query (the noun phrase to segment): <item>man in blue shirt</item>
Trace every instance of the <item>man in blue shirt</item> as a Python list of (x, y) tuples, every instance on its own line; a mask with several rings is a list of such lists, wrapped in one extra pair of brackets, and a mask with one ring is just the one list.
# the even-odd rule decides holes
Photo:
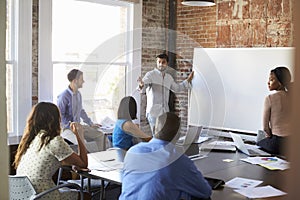
[(149, 200), (162, 200), (191, 199), (191, 197), (202, 198), (209, 198), (212, 190), (210, 186), (201, 173), (190, 159), (175, 148), (175, 144), (180, 134), (177, 134), (180, 124), (180, 118), (175, 114), (168, 112), (161, 115), (157, 118), (155, 133), (154, 138), (147, 143), (143, 142), (131, 147), (126, 154), (124, 161), (124, 167), (122, 175), (122, 192), (119, 199), (122, 200), (134, 200), (138, 199)]
[(97, 149), (87, 146), (88, 152), (104, 150), (104, 144), (103, 140), (105, 139), (103, 133), (102, 133), (96, 129), (101, 125), (97, 124), (94, 124), (87, 114), (82, 105), (82, 97), (80, 91), (79, 93), (79, 88), (82, 88), (84, 81), (83, 76), (83, 72), (77, 69), (72, 69), (67, 76), (70, 83), (67, 89), (66, 89), (59, 95), (57, 100), (57, 104), (60, 110), (62, 127), (64, 131), (62, 134), (62, 136), (76, 144), (76, 141), (73, 134), (70, 131), (70, 122), (81, 122), (81, 118), (88, 126), (84, 126), (84, 138), (88, 141), (95, 141), (97, 145)]

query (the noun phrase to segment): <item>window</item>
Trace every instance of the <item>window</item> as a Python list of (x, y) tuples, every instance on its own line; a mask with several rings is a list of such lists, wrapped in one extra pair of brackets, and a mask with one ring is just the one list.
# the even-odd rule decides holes
[[(39, 61), (38, 66), (38, 97), (39, 101), (52, 101), (56, 102), (56, 94), (67, 85), (58, 80), (62, 69), (65, 73), (71, 67), (76, 67), (84, 69), (86, 82), (83, 88), (87, 89), (90, 87), (89, 82), (94, 85), (96, 78), (98, 84), (92, 92), (88, 91), (83, 91), (85, 106), (94, 118), (98, 118), (96, 112), (102, 112), (109, 115), (118, 102), (122, 95), (132, 95), (136, 86), (136, 77), (140, 76), (141, 56), (141, 30), (136, 28), (141, 27), (141, 4), (136, 4), (119, 1), (98, 0), (76, 1), (72, 1), (96, 6), (102, 4), (108, 8), (121, 10), (119, 14), (124, 19), (123, 23), (118, 22), (120, 30), (114, 34), (108, 31), (114, 23), (101, 27), (102, 33), (110, 34), (114, 39), (108, 39), (109, 35), (99, 37), (106, 40), (100, 46), (106, 50), (101, 52), (102, 59), (94, 59), (98, 48), (93, 50), (91, 45), (88, 50), (80, 46), (77, 57), (69, 53), (59, 53), (54, 37), (53, 46), (58, 50), (52, 55), (52, 2), (54, 5), (59, 1), (55, 0), (41, 0), (39, 3), (39, 26), (38, 34), (39, 44), (38, 57)], [(6, 74), (7, 124), (9, 139), (22, 135), (26, 122), (26, 118), (32, 106), (32, 0), (7, 0), (6, 59)], [(93, 19), (86, 22), (91, 27), (99, 25), (101, 20), (113, 22), (110, 18), (105, 17), (100, 19)], [(109, 51), (116, 50), (107, 48), (103, 45), (118, 47), (118, 56), (109, 57)], [(74, 44), (78, 43), (86, 38), (87, 33), (82, 32), (81, 38), (77, 38)], [(96, 110), (95, 108), (100, 109), (106, 103), (108, 110)], [(120, 89), (118, 90), (110, 90), (109, 86)], [(15, 140), (9, 143), (18, 143), (19, 140)], [(107, 104), (106, 98), (112, 101)], [(116, 75), (120, 79), (114, 81)], [(77, 16), (83, 16), (80, 11)], [(125, 44), (121, 49), (120, 43)], [(69, 0), (65, 0), (63, 2), (72, 2)], [(110, 81), (115, 84), (107, 84)], [(67, 10), (71, 7), (63, 8)], [(106, 96), (104, 99), (102, 92)], [(56, 85), (61, 82), (60, 86)], [(139, 100), (138, 94), (136, 99)], [(66, 26), (63, 30), (67, 30)], [(86, 56), (87, 51), (89, 56)]]
[[(132, 95), (136, 86), (136, 78), (140, 72), (139, 53), (141, 48), (138, 48), (138, 53), (132, 50), (140, 41), (133, 42), (133, 34), (137, 35), (141, 32), (134, 33), (133, 29), (137, 20), (134, 16), (138, 13), (139, 5), (120, 1), (112, 1), (100, 0), (94, 1), (62, 0), (42, 0), (39, 6), (40, 12), (39, 29), (39, 45), (40, 49), (39, 60), (39, 100), (51, 101), (56, 103), (58, 94), (62, 92), (68, 86), (67, 73), (74, 68), (80, 69), (84, 74), (84, 78), (85, 82), (80, 90), (83, 98), (83, 107), (94, 122), (99, 122), (107, 116), (111, 118), (115, 118), (115, 113), (121, 98), (127, 95)], [(134, 77), (133, 85), (131, 77)]]
[(26, 121), (26, 118), (31, 108), (31, 92), (32, 94), (31, 85), (31, 45), (32, 37), (31, 35), (32, 31), (31, 27), (32, 21), (31, 22), (32, 11), (32, 0), (25, 1), (21, 0), (7, 0), (7, 18), (6, 41), (6, 82), (7, 84), (6, 88), (7, 110), (7, 127), (10, 137), (21, 135), (24, 129)]
[[(126, 45), (128, 13), (131, 8), (126, 5), (105, 5), (98, 3), (80, 1), (68, 0), (63, 1), (59, 0), (53, 0), (52, 13), (52, 52), (53, 74), (53, 101), (56, 102), (57, 95), (66, 89), (69, 83), (67, 80), (67, 73), (73, 68), (78, 68), (84, 72), (84, 78), (85, 82), (82, 89), (80, 89), (84, 100), (83, 105), (88, 114), (95, 122), (100, 120), (107, 116), (113, 119), (115, 110), (121, 98), (125, 96), (126, 92), (126, 72), (128, 67), (126, 53)], [(68, 15), (65, 14), (65, 8), (68, 8)]]

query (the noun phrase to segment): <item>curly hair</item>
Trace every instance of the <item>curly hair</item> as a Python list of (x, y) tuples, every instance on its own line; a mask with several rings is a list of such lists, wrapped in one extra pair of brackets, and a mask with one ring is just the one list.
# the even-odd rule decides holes
[(15, 168), (17, 168), (21, 159), (21, 157), (25, 154), (31, 143), (34, 139), (40, 132), (44, 132), (41, 137), (41, 142), (39, 150), (44, 146), (48, 144), (52, 139), (60, 134), (61, 130), (60, 121), (61, 121), (59, 109), (55, 104), (47, 102), (40, 102), (34, 106), (28, 116), (26, 126), (20, 143), (18, 147), (14, 162), (13, 164)]

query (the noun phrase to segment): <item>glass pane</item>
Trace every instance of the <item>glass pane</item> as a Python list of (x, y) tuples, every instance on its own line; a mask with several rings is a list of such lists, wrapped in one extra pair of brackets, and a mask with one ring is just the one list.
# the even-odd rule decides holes
[[(125, 32), (126, 30), (126, 15), (127, 10), (126, 7), (104, 5), (97, 3), (73, 0), (54, 0), (53, 3), (52, 38), (53, 42), (53, 60), (58, 61), (78, 61), (82, 62), (89, 58), (93, 58), (98, 60), (101, 59), (101, 54), (95, 53), (95, 49), (96, 49), (115, 36)], [(124, 55), (125, 47), (125, 38), (122, 36), (118, 38), (117, 46), (118, 55)], [(124, 62), (124, 56), (117, 58), (119, 62)], [(67, 14), (65, 13), (67, 8)]]
[(6, 86), (7, 116), (7, 128), (8, 134), (13, 132), (13, 65), (10, 63), (14, 63), (12, 61), (12, 42), (13, 34), (12, 36), (13, 31), (12, 10), (12, 2), (11, 0), (7, 0), (6, 3), (7, 3), (6, 14), (6, 48), (5, 52), (6, 60)]
[(6, 67), (6, 91), (7, 109), (7, 125), (8, 133), (12, 133), (13, 131), (13, 67), (11, 64), (7, 64)]
[(11, 51), (11, 47), (12, 29), (12, 11), (11, 13), (12, 4), (11, 0), (7, 0), (6, 19), (7, 19), (6, 22), (6, 61), (8, 61), (12, 59)]

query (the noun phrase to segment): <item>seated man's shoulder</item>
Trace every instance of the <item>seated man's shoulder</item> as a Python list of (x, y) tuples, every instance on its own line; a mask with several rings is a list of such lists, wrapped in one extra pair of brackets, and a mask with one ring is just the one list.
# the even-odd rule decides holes
[(58, 96), (58, 99), (62, 98), (66, 98), (64, 97), (71, 95), (69, 91), (67, 90), (69, 89), (65, 89), (65, 90), (61, 92)]
[(129, 149), (127, 153), (147, 153), (152, 151), (152, 149), (148, 147), (148, 143), (146, 142), (141, 142), (133, 146)]

